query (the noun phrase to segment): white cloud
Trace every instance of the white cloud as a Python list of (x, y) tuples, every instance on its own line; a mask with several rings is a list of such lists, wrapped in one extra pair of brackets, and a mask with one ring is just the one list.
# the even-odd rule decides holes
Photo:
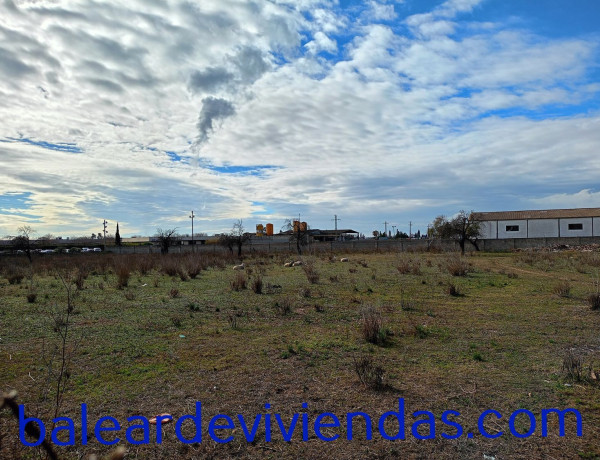
[[(466, 24), (463, 17), (481, 5), (478, 1), (452, 0), (429, 12), (402, 20), (409, 29), (376, 22), (392, 20), (401, 9), (389, 3), (371, 1), (353, 16), (332, 1), (219, 1), (154, 3), (140, 0), (124, 3), (35, 2), (0, 5), (6, 21), (0, 28), (0, 100), (2, 177), (0, 194), (31, 192), (22, 220), (0, 214), (0, 235), (28, 222), (52, 232), (67, 227), (90, 233), (104, 218), (122, 221), (127, 233), (150, 233), (156, 226), (185, 225), (189, 209), (206, 206), (200, 219), (208, 232), (231, 228), (231, 220), (260, 214), (282, 219), (298, 211), (327, 224), (331, 214), (345, 212), (347, 225), (368, 225), (385, 208), (390, 214), (417, 213), (435, 215), (445, 206), (470, 209), (490, 204), (490, 193), (504, 200), (522, 193), (522, 202), (545, 195), (550, 203), (567, 190), (588, 190), (597, 182), (599, 114), (576, 106), (598, 96), (598, 85), (589, 78), (590, 67), (597, 65), (598, 43), (588, 38), (549, 39), (497, 23)], [(249, 174), (218, 173), (212, 167), (225, 165), (239, 167), (276, 166)], [(82, 152), (57, 151), (27, 142), (74, 143)], [(554, 117), (543, 113), (548, 106), (573, 108)], [(597, 191), (581, 197), (583, 203), (597, 198)]]
[(574, 193), (562, 193), (544, 196), (539, 198), (532, 198), (528, 200), (536, 207), (549, 208), (555, 208), (559, 209), (564, 208), (583, 208), (600, 207), (600, 191), (596, 192), (590, 189), (584, 189)]

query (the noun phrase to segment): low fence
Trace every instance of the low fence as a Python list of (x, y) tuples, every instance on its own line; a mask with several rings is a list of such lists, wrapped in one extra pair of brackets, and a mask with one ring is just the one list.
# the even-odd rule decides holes
[[(356, 240), (325, 242), (313, 242), (303, 247), (303, 253), (342, 252), (370, 252), (379, 251), (383, 252), (426, 251), (460, 251), (459, 241), (453, 240), (423, 239), (392, 239), (386, 240), (362, 239)], [(573, 237), (567, 238), (550, 237), (546, 238), (532, 238), (494, 239), (478, 240), (479, 250), (486, 252), (506, 252), (521, 249), (551, 247), (559, 245), (579, 246), (581, 245), (600, 244), (600, 237)], [(250, 241), (243, 246), (243, 253), (263, 252), (268, 253), (296, 252), (294, 242), (254, 242)], [(226, 253), (230, 251), (226, 248), (215, 244), (207, 245), (194, 245), (174, 246), (170, 248), (170, 253), (187, 253), (191, 252), (204, 253)], [(105, 251), (125, 254), (138, 253), (160, 253), (160, 248), (156, 246), (129, 246), (115, 247), (107, 246)], [(475, 251), (474, 246), (467, 242), (465, 246), (465, 251)]]

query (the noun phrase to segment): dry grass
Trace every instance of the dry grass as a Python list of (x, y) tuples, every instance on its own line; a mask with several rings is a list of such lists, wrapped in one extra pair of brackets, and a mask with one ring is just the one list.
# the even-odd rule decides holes
[[(36, 303), (27, 303), (28, 286), (8, 283), (6, 276), (9, 266), (18, 267), (20, 261), (0, 257), (0, 301), (2, 392), (15, 388), (29, 413), (51, 424), (51, 409), (40, 393), (47, 369), (39, 357), (50, 352), (46, 338), (53, 335), (44, 314), (65, 299), (58, 280), (54, 278), (55, 264), (74, 271), (79, 262), (90, 271), (83, 290), (76, 292), (73, 331), (86, 334), (74, 351), (68, 387), (60, 415), (74, 417), (77, 434), (81, 424), (76, 418), (82, 402), (87, 402), (90, 422), (108, 414), (122, 422), (121, 441), (131, 457), (155, 460), (162, 458), (485, 458), (594, 458), (600, 456), (600, 396), (596, 372), (590, 372), (590, 364), (600, 362), (598, 343), (600, 315), (581, 304), (596, 276), (590, 265), (581, 273), (569, 254), (536, 257), (529, 266), (517, 254), (474, 254), (465, 258), (471, 264), (469, 276), (452, 279), (446, 266), (448, 254), (410, 254), (402, 256), (419, 264), (421, 275), (398, 275), (398, 254), (352, 254), (348, 264), (326, 262), (321, 255), (311, 256), (324, 284), (311, 285), (300, 268), (284, 269), (279, 262), (296, 258), (289, 254), (244, 258), (254, 269), (248, 288), (259, 274), (264, 284), (262, 296), (231, 289), (233, 259), (202, 255), (208, 269), (183, 283), (177, 271), (172, 277), (160, 270), (164, 257), (148, 257), (148, 268), (138, 272), (139, 259), (102, 254), (47, 257), (33, 262)], [(274, 421), (272, 442), (265, 442), (263, 424), (259, 427), (255, 442), (247, 442), (235, 416), (242, 413), (251, 424), (256, 414), (265, 414), (266, 402), (288, 427), (294, 413), (308, 413), (310, 428), (318, 413), (333, 412), (343, 424), (346, 412), (364, 411), (373, 418), (373, 439), (366, 441), (363, 420), (355, 420), (355, 439), (345, 441), (346, 425), (322, 430), (341, 438), (328, 444), (313, 437), (303, 443), (300, 419), (291, 443), (284, 441)], [(556, 420), (551, 421), (550, 436), (518, 439), (508, 435), (489, 441), (477, 433), (477, 418), (482, 410), (493, 408), (505, 416), (489, 427), (507, 432), (510, 413), (522, 407), (538, 416), (543, 408), (579, 409), (584, 422), (584, 435), (578, 438), (568, 416), (565, 437), (558, 437)], [(149, 445), (132, 445), (124, 440), (128, 416), (170, 413), (176, 418), (193, 413), (196, 401), (202, 401), (204, 431), (202, 443), (185, 445), (174, 436), (173, 424), (165, 425), (163, 443), (156, 446), (152, 430)], [(0, 416), (0, 458), (39, 458), (38, 451), (21, 445), (17, 421)], [(406, 440), (399, 443), (381, 439), (376, 426), (381, 413), (397, 410), (400, 396), (406, 403)], [(217, 444), (205, 433), (209, 419), (216, 414), (228, 414), (236, 424), (231, 443)], [(432, 410), (436, 419), (436, 440), (416, 441), (410, 434), (415, 410)], [(476, 436), (449, 441), (439, 436), (449, 428), (437, 425), (444, 410), (457, 410), (465, 433), (472, 429)], [(93, 453), (104, 459), (113, 448), (92, 441), (81, 447), (78, 434), (75, 448), (56, 447), (61, 459), (87, 458)], [(125, 260), (135, 274), (124, 290), (118, 290), (115, 266)], [(571, 297), (559, 298), (551, 290), (558, 279), (569, 279)], [(450, 297), (444, 288), (450, 279), (468, 296)], [(583, 361), (563, 364), (566, 350), (572, 348)], [(189, 273), (185, 254), (167, 256)], [(194, 426), (184, 422), (186, 436), (194, 437)], [(300, 294), (310, 287), (310, 298)]]
[(570, 283), (566, 280), (562, 280), (560, 281), (554, 285), (553, 290), (552, 288), (553, 293), (561, 297), (568, 297), (570, 296), (571, 288), (572, 288)]
[(247, 288), (247, 277), (245, 273), (240, 271), (236, 271), (232, 280), (230, 284), (232, 290), (235, 291), (239, 291), (243, 290)]

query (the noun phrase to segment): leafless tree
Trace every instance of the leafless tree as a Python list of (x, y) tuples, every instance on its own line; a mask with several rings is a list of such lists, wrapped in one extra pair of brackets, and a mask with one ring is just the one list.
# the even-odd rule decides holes
[(239, 258), (242, 253), (242, 248), (245, 243), (250, 240), (251, 234), (245, 232), (242, 220), (240, 219), (233, 224), (231, 232), (223, 234), (219, 237), (219, 242), (222, 246), (227, 247), (233, 254), (233, 248), (237, 246), (237, 254)]
[(31, 239), (32, 234), (37, 232), (29, 226), (23, 226), (18, 228), (18, 235), (12, 239), (12, 245), (15, 250), (20, 250), (24, 251), (28, 258), (31, 263), (32, 261), (31, 251), (33, 250), (34, 244)]
[(298, 254), (301, 255), (303, 247), (308, 244), (308, 239), (309, 235), (308, 226), (303, 228), (302, 224), (298, 221), (298, 225), (294, 225), (294, 221), (287, 219), (285, 222), (284, 227), (289, 231), (291, 231), (290, 238), (290, 242), (294, 243), (296, 247)]
[(171, 245), (176, 241), (178, 236), (176, 228), (168, 229), (157, 228), (155, 236), (158, 240), (160, 245), (162, 254), (167, 254)]

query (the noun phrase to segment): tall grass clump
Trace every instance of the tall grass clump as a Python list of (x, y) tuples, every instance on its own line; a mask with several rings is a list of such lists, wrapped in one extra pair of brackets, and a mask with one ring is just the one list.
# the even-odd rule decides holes
[(115, 271), (117, 278), (117, 288), (122, 289), (128, 286), (128, 284), (131, 272), (130, 267), (125, 263), (120, 263), (115, 267)]
[(257, 294), (261, 294), (263, 289), (263, 281), (261, 275), (259, 274), (253, 280), (251, 284), (252, 291)]
[(385, 327), (381, 312), (373, 306), (367, 305), (362, 307), (361, 312), (361, 329), (363, 337), (367, 342), (379, 345), (383, 345), (387, 342), (389, 335), (389, 330)]
[(597, 293), (592, 293), (588, 295), (587, 300), (589, 305), (592, 310), (600, 310), (600, 293), (596, 292)]
[(384, 385), (383, 382), (385, 371), (382, 367), (374, 364), (372, 357), (364, 356), (360, 358), (353, 358), (354, 369), (361, 383), (367, 388), (378, 390), (382, 389)]
[(466, 276), (470, 270), (470, 266), (468, 262), (463, 258), (459, 256), (454, 256), (446, 259), (446, 268), (449, 273), (453, 276)]
[(562, 280), (553, 286), (553, 293), (561, 297), (569, 297), (570, 295), (571, 288), (571, 284), (566, 280)]
[(239, 291), (247, 288), (247, 279), (246, 274), (240, 271), (236, 271), (236, 272), (233, 279), (230, 284), (233, 291)]
[(303, 263), (302, 267), (308, 281), (312, 284), (317, 284), (320, 278), (319, 274), (315, 268), (314, 263), (315, 262), (311, 260), (307, 260)]

